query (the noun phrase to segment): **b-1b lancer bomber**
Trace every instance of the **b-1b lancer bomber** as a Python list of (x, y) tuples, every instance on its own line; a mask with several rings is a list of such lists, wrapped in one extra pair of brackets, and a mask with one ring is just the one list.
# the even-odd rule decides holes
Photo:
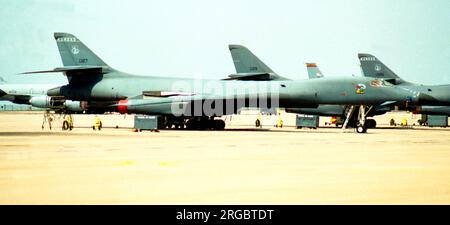
[[(394, 109), (394, 105), (400, 110), (407, 110), (417, 114), (436, 115), (450, 115), (450, 85), (446, 84), (442, 85), (432, 85), (416, 84), (406, 81), (400, 77), (384, 64), (379, 59), (372, 55), (364, 53), (360, 53), (358, 56), (362, 70), (363, 76), (382, 79), (402, 89), (415, 93), (420, 93), (420, 98), (418, 102), (409, 104), (394, 104), (374, 107), (369, 114), (370, 116), (383, 114)], [(313, 115), (332, 116), (346, 117), (346, 110), (350, 106), (342, 105), (320, 105), (317, 109), (308, 108), (286, 109), (290, 112), (301, 113)], [(312, 78), (312, 76), (317, 71), (321, 72), (316, 65), (310, 64), (307, 66), (309, 77)], [(376, 125), (375, 120), (370, 119), (366, 121), (370, 127)], [(350, 120), (354, 123), (354, 119)]]
[[(111, 67), (96, 55), (75, 36), (67, 33), (55, 33), (54, 35), (64, 66), (51, 70), (30, 72), (26, 74), (36, 73), (62, 72), (68, 79), (68, 84), (50, 90), (46, 93), (52, 98), (62, 98), (74, 101), (81, 101), (85, 107), (104, 107), (124, 113), (131, 113), (160, 115), (162, 119), (162, 127), (173, 127), (193, 129), (224, 129), (225, 125), (224, 121), (215, 118), (236, 113), (243, 107), (271, 108), (315, 108), (322, 104), (328, 104), (366, 106), (388, 104), (392, 102), (419, 101), (419, 92), (413, 95), (410, 91), (398, 88), (382, 80), (365, 77), (327, 78), (302, 80), (289, 80), (256, 68), (250, 68), (248, 73), (238, 73), (222, 80), (180, 78), (161, 76), (141, 76), (124, 73)], [(361, 110), (358, 132), (366, 132), (364, 111)]]

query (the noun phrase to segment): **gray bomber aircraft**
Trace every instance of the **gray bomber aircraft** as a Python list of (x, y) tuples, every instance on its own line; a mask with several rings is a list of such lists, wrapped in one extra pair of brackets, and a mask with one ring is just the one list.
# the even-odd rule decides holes
[(163, 127), (184, 127), (192, 129), (223, 129), (225, 125), (224, 121), (213, 119), (219, 116), (236, 113), (243, 107), (273, 108), (284, 107), (298, 108), (305, 107), (314, 108), (321, 104), (331, 104), (361, 106), (357, 132), (366, 132), (364, 106), (379, 105), (408, 101), (415, 102), (419, 101), (421, 97), (418, 93), (412, 96), (411, 92), (394, 86), (387, 82), (377, 79), (364, 77), (328, 78), (296, 81), (283, 78), (261, 68), (262, 64), (249, 68), (246, 62), (236, 62), (246, 68), (246, 72), (235, 74), (223, 80), (177, 78), (161, 76), (137, 76), (118, 71), (109, 66), (73, 35), (66, 33), (55, 33), (54, 37), (57, 43), (64, 67), (56, 68), (52, 70), (29, 72), (24, 74), (40, 73), (61, 72), (68, 78), (68, 84), (50, 90), (46, 93), (52, 98), (62, 98), (74, 101), (84, 101), (88, 107), (102, 105), (111, 109), (116, 109), (122, 113), (133, 113), (161, 115)]
[[(348, 110), (351, 106), (345, 105), (321, 105), (315, 109), (311, 108), (287, 108), (286, 112), (292, 113), (296, 113), (312, 115), (327, 116), (345, 118)], [(321, 78), (325, 76), (323, 74), (320, 70), (316, 63), (307, 63), (306, 66), (309, 79)], [(374, 106), (371, 111), (367, 113), (367, 117), (372, 117), (377, 115), (381, 115), (391, 110), (391, 106)], [(369, 128), (376, 128), (376, 121), (373, 119), (366, 119), (366, 126)], [(352, 127), (356, 126), (357, 119), (354, 113), (352, 118), (349, 120), (348, 126)], [(343, 125), (336, 123), (336, 126)]]
[[(411, 110), (415, 113), (421, 113), (431, 115), (450, 115), (450, 107), (445, 105), (450, 105), (450, 85), (434, 85), (430, 86), (414, 84), (406, 81), (402, 79), (393, 72), (374, 56), (367, 54), (359, 54), (358, 56), (361, 62), (361, 66), (364, 76), (383, 79), (414, 94), (420, 93), (421, 98), (419, 103), (411, 104), (394, 104), (374, 105), (371, 109), (366, 112), (367, 117), (371, 117), (376, 115), (380, 115), (392, 110), (394, 106), (398, 106), (400, 109)], [(350, 113), (351, 105), (320, 105), (316, 108), (286, 108), (286, 111), (292, 113), (298, 113), (325, 116), (337, 116), (346, 118), (349, 113), (353, 115), (349, 120), (348, 126), (356, 126), (358, 117), (354, 114)], [(274, 74), (276, 74), (249, 50), (245, 46), (231, 45), (230, 50), (234, 61), (245, 61), (241, 58), (247, 57), (246, 61), (249, 68), (264, 64), (264, 68)], [(306, 64), (309, 79), (323, 78), (323, 74), (315, 63), (306, 63)], [(376, 121), (372, 119), (366, 119), (366, 126), (373, 129), (376, 125)], [(240, 66), (240, 70), (236, 65), (238, 72), (245, 72)]]
[[(360, 108), (356, 108), (351, 105), (322, 104), (315, 108), (298, 108), (286, 107), (285, 110), (289, 113), (298, 113), (325, 116), (341, 116), (350, 113), (353, 115), (346, 125), (352, 127), (357, 127), (358, 119), (362, 116), (359, 112)], [(249, 68), (258, 68), (260, 72), (265, 72), (277, 75), (272, 79), (278, 79), (280, 76), (275, 73), (246, 47), (239, 45), (230, 45), (229, 49), (233, 59), (237, 73), (245, 74), (250, 72)], [(382, 114), (391, 109), (387, 106), (395, 102), (384, 102), (384, 104), (365, 108), (370, 110), (366, 111), (364, 117), (373, 117), (371, 116)], [(315, 63), (306, 63), (309, 79), (325, 78), (323, 74)], [(376, 125), (376, 121), (372, 119), (365, 119), (365, 128), (374, 128)], [(243, 61), (246, 63), (246, 66), (241, 65)], [(242, 62), (239, 64), (235, 63), (237, 62)], [(326, 79), (321, 82), (326, 82)]]
[[(421, 94), (424, 96), (422, 100), (419, 104), (406, 106), (402, 105), (398, 108), (405, 110), (409, 110), (416, 114), (439, 115), (450, 115), (450, 107), (448, 106), (450, 97), (450, 85), (426, 85), (416, 84), (406, 81), (401, 78), (374, 56), (369, 54), (361, 53), (357, 55), (360, 60), (362, 72), (364, 76), (369, 77), (380, 78), (405, 89), (415, 92), (428, 93), (426, 94)], [(287, 109), (287, 111), (295, 113), (301, 113), (315, 115), (345, 117), (345, 108), (348, 106), (328, 105), (320, 105), (317, 109), (305, 108)], [(374, 115), (379, 115), (392, 110), (392, 107), (376, 107), (375, 110)], [(310, 78), (317, 71), (321, 71), (318, 69), (313, 69), (307, 67)]]
[[(346, 110), (352, 106), (342, 105), (320, 105), (317, 109), (303, 108), (296, 108), (286, 109), (287, 112), (295, 113), (299, 113), (312, 115), (329, 116), (333, 116), (343, 118), (345, 118)], [(306, 65), (308, 76), (311, 79), (324, 77), (323, 73), (320, 70), (316, 63), (307, 63)], [(387, 106), (374, 106), (370, 112), (368, 112), (367, 117), (371, 117), (383, 114), (391, 110), (391, 107)], [(366, 126), (369, 128), (376, 128), (376, 121), (373, 119), (366, 119)], [(349, 122), (348, 126), (352, 127), (356, 126), (356, 118), (352, 118)], [(340, 124), (336, 124), (337, 127)]]

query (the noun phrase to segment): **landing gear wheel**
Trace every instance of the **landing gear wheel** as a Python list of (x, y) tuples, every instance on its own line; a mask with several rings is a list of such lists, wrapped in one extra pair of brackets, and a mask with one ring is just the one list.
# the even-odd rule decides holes
[(261, 123), (259, 119), (258, 118), (255, 122), (256, 129), (257, 128), (261, 126)]
[(63, 123), (62, 130), (65, 130), (63, 131), (70, 129), (70, 127), (68, 121), (65, 120)]
[(186, 123), (186, 129), (189, 130), (193, 130), (197, 129), (198, 125), (194, 119), (189, 119)]
[(223, 120), (215, 120), (214, 119), (215, 123), (214, 129), (219, 130), (224, 130), (226, 124), (225, 123)]
[(363, 125), (358, 125), (356, 128), (357, 133), (366, 133), (367, 132), (367, 128)]

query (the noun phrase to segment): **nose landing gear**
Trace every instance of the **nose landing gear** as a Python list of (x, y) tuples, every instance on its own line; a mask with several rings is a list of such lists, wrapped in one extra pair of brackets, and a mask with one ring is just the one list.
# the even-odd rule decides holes
[(367, 131), (367, 129), (365, 125), (358, 125), (356, 128), (357, 133), (366, 133)]
[[(359, 133), (367, 133), (367, 129), (370, 128), (374, 128), (376, 125), (376, 121), (372, 119), (366, 119), (368, 114), (373, 107), (374, 106), (370, 106), (360, 105), (359, 107), (358, 114), (356, 118), (356, 132)], [(342, 128), (345, 132), (350, 121), (353, 117), (353, 114), (356, 109), (356, 106), (351, 106), (346, 113), (346, 119)]]

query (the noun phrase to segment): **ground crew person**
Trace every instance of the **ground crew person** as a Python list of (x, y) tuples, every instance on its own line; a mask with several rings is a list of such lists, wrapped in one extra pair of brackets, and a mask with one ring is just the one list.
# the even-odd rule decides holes
[(282, 128), (283, 126), (283, 121), (281, 117), (281, 110), (279, 109), (277, 110), (278, 120), (276, 122), (276, 127), (278, 128)]
[(93, 128), (92, 126), (93, 130), (101, 130), (102, 126), (102, 122), (101, 122), (100, 118), (97, 117), (99, 116), (95, 116), (94, 123)]
[(392, 118), (390, 120), (390, 126), (396, 126), (395, 120)]
[(280, 118), (282, 117), (280, 117), (277, 122), (277, 128), (282, 128), (283, 126), (283, 120)]
[(261, 119), (261, 114), (259, 113), (255, 122), (256, 129), (257, 127), (262, 128)]
[(46, 110), (46, 113), (45, 111), (42, 125), (42, 131), (45, 127), (45, 123), (49, 122), (48, 123), (50, 131), (52, 128), (52, 123), (54, 119), (53, 115), (49, 112), (51, 111)]
[(67, 119), (69, 125), (69, 129), (72, 130), (73, 128), (73, 119), (71, 115), (69, 115)]
[(408, 119), (404, 118), (403, 117), (401, 125), (403, 126), (407, 126), (407, 120)]

